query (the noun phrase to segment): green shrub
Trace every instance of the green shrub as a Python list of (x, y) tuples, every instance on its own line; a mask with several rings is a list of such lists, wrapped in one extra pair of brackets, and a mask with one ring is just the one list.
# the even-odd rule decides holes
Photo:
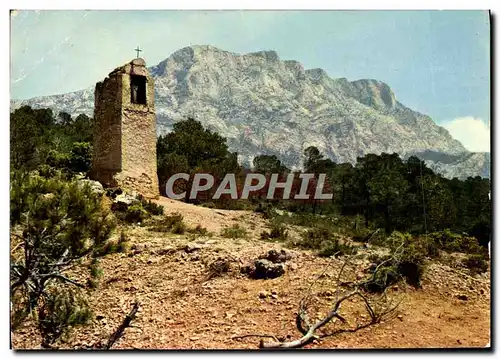
[(462, 264), (472, 272), (470, 273), (477, 274), (482, 273), (487, 271), (489, 266), (488, 263), (487, 257), (481, 254), (469, 254), (464, 260), (463, 258)]
[(415, 287), (419, 287), (422, 276), (424, 272), (424, 258), (422, 254), (417, 250), (415, 246), (410, 245), (406, 247), (405, 246), (403, 254), (399, 259), (397, 265), (397, 271), (402, 277), (406, 279), (407, 283)]
[(69, 332), (74, 327), (89, 323), (92, 317), (92, 313), (86, 300), (78, 292), (64, 288), (53, 287), (44, 296), (43, 301), (38, 310), (38, 326), (43, 339), (42, 343), (42, 347), (50, 347), (55, 341)]
[(12, 254), (15, 265), (11, 269), (11, 293), (19, 290), (25, 293), (29, 298), (31, 309), (35, 308), (46, 287), (57, 278), (56, 273), (62, 273), (66, 268), (74, 266), (81, 259), (89, 255), (97, 256), (102, 249), (107, 245), (111, 233), (116, 226), (112, 216), (102, 207), (100, 198), (87, 187), (79, 186), (78, 181), (66, 181), (60, 177), (46, 178), (31, 174), (12, 173), (11, 182), (11, 224), (20, 226), (23, 234), (17, 238), (22, 241), (24, 250)]
[[(390, 247), (391, 251), (390, 255), (384, 256), (369, 256), (373, 263), (372, 279), (365, 284), (365, 289), (369, 291), (379, 292), (391, 285), (403, 279), (412, 286), (419, 287), (425, 268), (425, 260), (422, 248), (419, 244), (419, 239), (414, 237), (407, 233), (402, 233), (395, 231), (387, 238), (387, 242)], [(378, 266), (378, 271), (374, 271)]]
[(437, 258), (440, 254), (439, 255), (440, 248), (439, 244), (433, 237), (429, 236), (423, 236), (419, 238), (419, 245), (422, 250), (422, 253), (428, 257), (433, 258)]
[(177, 222), (173, 224), (171, 228), (171, 232), (174, 234), (184, 234), (186, 230), (186, 226), (184, 222)]
[(361, 228), (352, 230), (347, 232), (348, 235), (352, 236), (354, 240), (359, 241), (365, 243), (369, 243), (373, 245), (381, 246), (385, 246), (387, 243), (387, 235), (385, 231), (380, 229), (374, 230), (370, 228), (363, 227)]
[(394, 258), (394, 263), (391, 265), (395, 265), (399, 274), (406, 279), (409, 284), (415, 286), (420, 286), (420, 282), (424, 269), (425, 258), (422, 248), (419, 244), (418, 239), (407, 233), (402, 233), (395, 231), (389, 236), (388, 240), (389, 240)]
[(92, 278), (98, 279), (102, 277), (103, 273), (103, 271), (100, 265), (100, 261), (99, 258), (94, 257), (90, 265), (90, 274)]
[(40, 177), (49, 178), (56, 177), (60, 178), (64, 178), (66, 180), (70, 180), (70, 176), (59, 169), (57, 169), (47, 164), (42, 164), (37, 167), (36, 171)]
[(135, 203), (137, 204), (129, 205), (125, 213), (124, 220), (128, 223), (136, 223), (143, 222), (150, 217), (150, 215), (146, 210), (140, 203)]
[(463, 253), (480, 253), (485, 248), (480, 246), (478, 241), (475, 237), (467, 236), (460, 236), (456, 241), (454, 245), (454, 249), (457, 248), (459, 249), (457, 250)]
[(138, 195), (137, 198), (140, 202), (142, 206), (149, 214), (154, 215), (163, 215), (164, 213), (164, 207), (155, 203), (150, 200), (146, 200), (142, 195)]
[(183, 216), (179, 213), (176, 212), (171, 215), (168, 215), (156, 221), (150, 228), (151, 231), (160, 232), (170, 232), (176, 234), (182, 234), (188, 229), (183, 221)]
[(48, 155), (46, 159), (46, 165), (47, 165), (55, 169), (69, 170), (70, 164), (70, 155), (67, 153), (61, 153), (53, 149), (48, 152)]
[(87, 173), (91, 167), (91, 159), (92, 151), (90, 143), (86, 142), (74, 142), (71, 146), (69, 153), (63, 153), (53, 149), (49, 151), (46, 159), (45, 164), (54, 169), (60, 170), (64, 172), (73, 174), (81, 172)]
[(221, 232), (221, 236), (227, 238), (237, 239), (238, 238), (243, 238), (247, 237), (247, 232), (245, 228), (241, 227), (237, 224), (234, 224), (230, 227), (224, 228)]
[[(142, 223), (146, 220), (153, 216), (157, 215), (161, 215), (165, 212), (163, 206), (157, 204), (149, 200), (145, 200), (142, 195), (138, 195), (136, 198), (138, 201), (128, 206), (124, 204), (125, 205), (119, 205), (116, 203), (114, 203), (112, 209), (120, 220), (124, 221), (128, 223)], [(117, 196), (115, 195), (122, 193), (121, 189), (107, 189), (107, 195), (112, 198)]]
[(203, 207), (214, 209), (217, 208), (216, 204), (214, 202), (208, 201), (209, 202), (204, 202), (200, 204)]
[(82, 172), (86, 173), (90, 170), (92, 161), (92, 147), (90, 143), (86, 142), (74, 142), (72, 146), (70, 153), (68, 157), (68, 169), (72, 172), (79, 173), (77, 172)]
[(314, 228), (306, 230), (302, 234), (302, 240), (296, 244), (301, 248), (318, 250), (318, 255), (325, 257), (331, 256), (337, 253), (338, 255), (351, 254), (356, 253), (356, 247), (354, 247), (342, 242), (340, 235), (327, 228)]
[(196, 227), (187, 229), (187, 232), (193, 234), (197, 235), (206, 236), (210, 234), (207, 229), (198, 224)]
[(276, 213), (274, 207), (270, 204), (266, 203), (264, 204), (260, 202), (259, 202), (257, 206), (255, 207), (254, 212), (258, 213), (262, 213), (264, 218), (267, 219), (271, 219), (276, 216)]
[(329, 230), (325, 228), (314, 228), (306, 230), (302, 234), (302, 240), (298, 243), (299, 247), (307, 249), (321, 249), (323, 242), (327, 242), (333, 240), (335, 235)]
[(261, 239), (266, 240), (283, 242), (287, 240), (288, 238), (288, 232), (285, 226), (280, 224), (273, 224), (271, 228), (270, 232), (264, 231), (261, 234)]
[(301, 226), (311, 228), (320, 228), (331, 229), (333, 223), (331, 218), (326, 216), (322, 216), (309, 213), (295, 213), (291, 214), (277, 215), (273, 216), (273, 223), (284, 223), (292, 225)]
[(105, 246), (102, 247), (99, 253), (99, 256), (109, 255), (109, 254), (126, 252), (129, 246), (129, 241), (128, 236), (124, 233), (126, 232), (122, 231), (118, 240), (119, 241), (108, 241)]
[(388, 287), (396, 283), (401, 279), (401, 275), (398, 270), (396, 266), (392, 264), (388, 264), (380, 267), (374, 274), (372, 280), (365, 284), (365, 289), (370, 292), (382, 292)]
[(451, 232), (449, 229), (445, 229), (444, 231), (431, 233), (429, 237), (433, 239), (441, 249), (450, 252), (475, 253), (479, 253), (483, 251), (483, 249), (476, 238)]
[(341, 241), (335, 238), (332, 240), (323, 242), (318, 253), (319, 257), (329, 257), (335, 255), (355, 254), (357, 252), (357, 248), (340, 242)]

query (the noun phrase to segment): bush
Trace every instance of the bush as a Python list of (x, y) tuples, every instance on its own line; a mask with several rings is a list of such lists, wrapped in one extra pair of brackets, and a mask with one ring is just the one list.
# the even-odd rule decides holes
[(98, 253), (99, 256), (103, 256), (115, 253), (121, 253), (126, 252), (129, 246), (129, 240), (127, 235), (122, 231), (118, 241), (108, 241), (105, 246), (102, 247)]
[(365, 284), (365, 289), (370, 292), (382, 292), (388, 287), (396, 283), (401, 279), (401, 275), (398, 271), (397, 267), (393, 265), (386, 265), (388, 266), (383, 266), (378, 269), (374, 274), (372, 280)]
[(277, 215), (272, 216), (274, 223), (284, 223), (292, 225), (301, 226), (311, 228), (318, 228), (331, 229), (333, 223), (331, 217), (321, 216), (309, 213), (295, 213), (291, 214)]
[(332, 239), (334, 240), (323, 242), (319, 251), (318, 254), (321, 257), (329, 257), (335, 255), (355, 254), (357, 252), (357, 248), (340, 242), (337, 238)]
[[(161, 215), (165, 212), (163, 206), (157, 204), (149, 200), (143, 199), (145, 198), (141, 195), (136, 196), (137, 202), (127, 206), (126, 204), (118, 203), (114, 203), (112, 209), (116, 214), (119, 219), (128, 223), (142, 223), (146, 220), (153, 216), (157, 215)], [(107, 196), (113, 198), (122, 193), (122, 189), (107, 189)]]
[(70, 166), (70, 155), (66, 153), (61, 153), (55, 150), (50, 150), (47, 157), (46, 161), (46, 165), (47, 165), (55, 169), (59, 169), (68, 171)]
[(414, 246), (410, 245), (405, 248), (403, 254), (399, 260), (397, 264), (397, 271), (402, 277), (406, 279), (407, 283), (411, 285), (416, 287), (420, 287), (420, 283), (424, 270), (424, 257)]
[(55, 287), (50, 289), (43, 298), (43, 302), (38, 309), (38, 323), (41, 335), (43, 336), (42, 347), (50, 347), (57, 339), (66, 334), (74, 327), (86, 324), (92, 319), (92, 313), (87, 302), (78, 292), (64, 288), (59, 288)]
[(124, 220), (128, 223), (137, 223), (142, 222), (149, 218), (150, 214), (144, 208), (140, 203), (129, 205), (125, 213)]
[(163, 215), (164, 213), (164, 207), (155, 203), (150, 200), (146, 200), (142, 195), (138, 195), (137, 198), (140, 202), (143, 207), (149, 214), (154, 215)]
[(463, 259), (462, 264), (467, 268), (474, 274), (478, 274), (483, 273), (487, 271), (489, 266), (487, 258), (484, 255), (480, 254), (470, 254), (466, 257), (468, 258)]
[(13, 277), (20, 281), (15, 287), (22, 285), (27, 281), (35, 280), (35, 287), (38, 282), (35, 277), (18, 276), (25, 270), (36, 276), (51, 275), (50, 269), (62, 260), (67, 265), (71, 265), (67, 259), (77, 259), (96, 252), (106, 245), (115, 224), (108, 211), (102, 208), (100, 198), (87, 186), (82, 187), (75, 181), (66, 181), (58, 177), (46, 178), (35, 175), (13, 173), (11, 179), (11, 224), (20, 226), (23, 230), (20, 240), (26, 244), (21, 257), (15, 258), (18, 270), (11, 273)]
[(92, 162), (92, 148), (90, 143), (84, 142), (74, 142), (69, 155), (68, 168), (71, 172), (77, 173), (82, 172), (86, 173), (90, 170)]
[(259, 202), (257, 206), (255, 207), (254, 212), (258, 213), (262, 213), (265, 219), (272, 219), (275, 215), (276, 217), (276, 213), (272, 205), (268, 204), (264, 204)]
[(237, 224), (233, 224), (231, 227), (224, 228), (221, 232), (221, 236), (223, 237), (235, 239), (239, 238), (243, 238), (247, 237), (247, 232), (245, 228), (241, 227)]
[(429, 234), (429, 237), (433, 239), (441, 249), (450, 252), (475, 253), (480, 253), (483, 249), (480, 245), (478, 241), (475, 237), (457, 234), (452, 232), (448, 229), (440, 232), (436, 232)]
[(422, 249), (422, 253), (431, 258), (435, 258), (439, 257), (440, 253), (439, 254), (440, 247), (436, 240), (432, 237), (428, 236), (422, 236), (424, 237), (420, 237), (419, 242), (420, 246)]
[(184, 222), (177, 222), (175, 223), (174, 223), (171, 229), (171, 232), (174, 234), (184, 234), (186, 230), (186, 226)]
[(191, 228), (187, 229), (187, 232), (190, 233), (203, 236), (206, 236), (210, 234), (207, 229), (198, 224), (195, 228)]
[(69, 153), (59, 152), (53, 149), (49, 151), (46, 159), (45, 164), (54, 169), (57, 169), (70, 174), (83, 172), (85, 173), (89, 171), (91, 167), (91, 161), (92, 151), (90, 143), (84, 142), (77, 142), (73, 143)]
[(371, 256), (370, 259), (373, 260), (373, 272), (380, 265), (379, 269), (374, 273), (372, 278), (365, 286), (366, 290), (374, 292), (380, 292), (389, 286), (398, 282), (403, 279), (409, 284), (415, 287), (420, 287), (420, 283), (425, 269), (425, 261), (424, 254), (418, 244), (418, 238), (414, 238), (409, 234), (395, 231), (386, 239), (391, 249), (390, 255), (386, 256)]
[(298, 246), (307, 249), (320, 249), (323, 243), (324, 242), (331, 241), (334, 237), (336, 235), (329, 230), (325, 228), (312, 228), (302, 233), (302, 240), (298, 244)]
[(288, 238), (288, 232), (286, 228), (286, 227), (280, 224), (273, 224), (271, 228), (270, 232), (263, 231), (261, 234), (261, 239), (265, 240), (276, 241), (282, 242), (287, 240)]
[(183, 234), (186, 230), (186, 226), (183, 220), (183, 216), (179, 213), (174, 213), (171, 215), (166, 216), (158, 221), (156, 221), (154, 225), (150, 227), (150, 231), (161, 232), (170, 232), (176, 234)]
[(356, 247), (354, 247), (342, 242), (339, 235), (328, 229), (324, 228), (313, 228), (303, 232), (301, 241), (297, 245), (302, 248), (319, 250), (318, 253), (319, 256), (327, 257), (336, 254), (340, 255), (356, 253)]
[(394, 231), (388, 239), (391, 245), (393, 260), (390, 264), (396, 268), (398, 273), (411, 285), (418, 287), (420, 286), (420, 281), (424, 271), (424, 265), (425, 261), (421, 246), (420, 248), (411, 234)]
[[(13, 310), (13, 331), (31, 313), (38, 307), (38, 318), (35, 318), (43, 338), (43, 345), (48, 345), (65, 332), (66, 328), (84, 323), (88, 313), (83, 307), (79, 298), (67, 286), (77, 284), (84, 286), (68, 276), (67, 270), (78, 265), (86, 258), (99, 257), (103, 248), (108, 247), (110, 235), (115, 226), (114, 218), (103, 208), (100, 198), (87, 186), (80, 186), (77, 181), (68, 181), (59, 176), (47, 178), (34, 174), (11, 172), (11, 223), (20, 235), (13, 234), (13, 241), (18, 249), (11, 251), (10, 291)], [(88, 270), (89, 278), (96, 274), (95, 270), (82, 264), (81, 268)]]
[(87, 286), (90, 288), (97, 288), (100, 279), (103, 275), (103, 271), (101, 267), (99, 258), (94, 257), (91, 262), (89, 266), (90, 274), (90, 278), (88, 278), (87, 282)]

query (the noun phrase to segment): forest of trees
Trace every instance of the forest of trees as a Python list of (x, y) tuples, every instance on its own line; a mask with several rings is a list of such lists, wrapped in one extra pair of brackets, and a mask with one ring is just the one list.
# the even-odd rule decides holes
[[(308, 147), (304, 152), (304, 173), (327, 174), (328, 191), (333, 193), (333, 200), (265, 200), (266, 187), (247, 200), (229, 200), (226, 196), (217, 201), (211, 200), (211, 191), (196, 200), (200, 202), (208, 202), (215, 206), (225, 208), (251, 208), (264, 202), (279, 208), (295, 212), (310, 212), (322, 214), (335, 214), (348, 216), (361, 215), (365, 224), (383, 228), (388, 233), (396, 230), (420, 233), (449, 229), (458, 233), (465, 232), (478, 238), (483, 246), (489, 242), (491, 221), (490, 181), (486, 178), (470, 177), (465, 180), (444, 178), (427, 167), (425, 163), (414, 156), (404, 160), (396, 153), (369, 154), (358, 158), (355, 165), (348, 163), (336, 163), (326, 158), (314, 147)], [(164, 193), (164, 185), (168, 177), (176, 173), (212, 173), (220, 182), (226, 173), (236, 173), (239, 186), (243, 183), (246, 174), (252, 170), (238, 166), (237, 154), (229, 151), (225, 139), (219, 135), (203, 128), (200, 122), (190, 119), (175, 124), (172, 132), (158, 139), (157, 149), (160, 190)], [(280, 173), (283, 178), (290, 172), (275, 155), (261, 155), (254, 158), (252, 171), (264, 174)], [(189, 183), (185, 183), (179, 190), (189, 189)]]
[(82, 113), (73, 119), (69, 114), (62, 112), (56, 118), (50, 109), (33, 109), (28, 106), (23, 106), (10, 115), (10, 162), (11, 170), (20, 171), (30, 171), (45, 165), (75, 173), (89, 171), (91, 164), (91, 146), (93, 135), (92, 119)]
[[(444, 178), (427, 167), (426, 163), (413, 156), (404, 161), (397, 153), (368, 154), (358, 158), (356, 164), (346, 163), (336, 163), (327, 158), (316, 147), (309, 147), (304, 152), (304, 173), (327, 174), (326, 191), (334, 194), (332, 200), (266, 200), (267, 187), (256, 193), (247, 200), (231, 200), (224, 195), (217, 201), (210, 199), (217, 186), (198, 197), (194, 202), (221, 208), (254, 208), (258, 206), (269, 205), (295, 212), (305, 212), (351, 216), (362, 216), (365, 225), (382, 228), (388, 233), (394, 230), (422, 233), (449, 229), (458, 233), (465, 232), (476, 237), (484, 246), (489, 242), (491, 227), (490, 181), (486, 178), (470, 177), (464, 180)], [(56, 118), (49, 109), (35, 109), (25, 106), (11, 114), (11, 169), (16, 171), (40, 168), (58, 168), (69, 174), (89, 171), (91, 164), (92, 119), (82, 114), (73, 119), (67, 113), (61, 113)], [(220, 182), (226, 173), (235, 173), (239, 188), (243, 184), (246, 173), (253, 172), (265, 174), (279, 173), (283, 179), (290, 172), (275, 155), (261, 155), (253, 158), (254, 169), (244, 168), (238, 164), (237, 153), (230, 152), (225, 138), (214, 132), (204, 128), (199, 121), (189, 119), (174, 124), (172, 132), (157, 139), (158, 174), (161, 194), (165, 194), (165, 183), (170, 176), (176, 173), (210, 173)], [(189, 190), (190, 182), (176, 181), (177, 191)], [(292, 193), (300, 186), (294, 184)], [(316, 184), (311, 180), (311, 189)]]

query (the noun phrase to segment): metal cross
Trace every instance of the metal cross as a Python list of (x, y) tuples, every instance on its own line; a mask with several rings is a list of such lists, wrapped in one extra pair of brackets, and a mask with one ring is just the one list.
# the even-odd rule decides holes
[(142, 51), (139, 47), (138, 45), (137, 48), (135, 50), (137, 53), (137, 58), (139, 58), (139, 52), (143, 52)]

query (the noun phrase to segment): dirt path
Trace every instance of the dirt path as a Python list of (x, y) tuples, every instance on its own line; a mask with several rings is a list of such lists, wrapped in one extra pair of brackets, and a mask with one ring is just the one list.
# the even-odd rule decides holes
[(164, 206), (166, 216), (176, 212), (181, 213), (184, 217), (184, 221), (189, 225), (193, 227), (199, 224), (204, 227), (209, 231), (213, 233), (219, 233), (223, 228), (232, 226), (234, 224), (238, 224), (243, 226), (252, 232), (262, 230), (265, 222), (261, 216), (251, 211), (214, 209), (195, 205), (171, 199), (164, 197), (160, 197), (155, 203)]

